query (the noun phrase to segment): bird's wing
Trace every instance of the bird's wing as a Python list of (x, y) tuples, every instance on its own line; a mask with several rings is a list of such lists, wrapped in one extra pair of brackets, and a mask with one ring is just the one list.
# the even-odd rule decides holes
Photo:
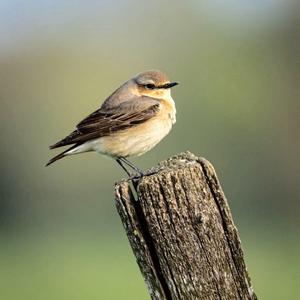
[(124, 130), (145, 122), (155, 116), (159, 110), (160, 105), (158, 101), (149, 97), (136, 97), (123, 102), (114, 108), (104, 109), (102, 107), (94, 112), (77, 124), (77, 129), (75, 130), (69, 135), (49, 148), (51, 149), (72, 144), (81, 144), (89, 140), (109, 135), (118, 131)]

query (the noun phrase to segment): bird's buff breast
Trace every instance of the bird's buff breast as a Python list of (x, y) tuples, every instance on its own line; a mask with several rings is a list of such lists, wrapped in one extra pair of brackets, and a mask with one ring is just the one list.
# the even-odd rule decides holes
[(146, 122), (126, 130), (115, 133), (110, 136), (102, 137), (98, 141), (94, 141), (94, 150), (100, 153), (115, 157), (120, 157), (137, 156), (141, 155), (150, 150), (166, 136), (170, 131), (175, 120), (174, 121), (175, 112), (170, 113), (170, 109), (163, 109), (159, 114)]

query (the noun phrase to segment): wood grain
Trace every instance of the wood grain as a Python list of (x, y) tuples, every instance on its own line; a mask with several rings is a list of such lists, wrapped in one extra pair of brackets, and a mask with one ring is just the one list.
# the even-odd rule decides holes
[(160, 163), (156, 168), (152, 169), (153, 175), (144, 177), (135, 184), (136, 194), (130, 182), (125, 180), (117, 183), (115, 187), (116, 205), (138, 264), (148, 287), (149, 293), (152, 299), (206, 299), (243, 299), (252, 300), (257, 299), (253, 291), (245, 264), (240, 240), (228, 204), (213, 167), (207, 160), (197, 157), (188, 151)]

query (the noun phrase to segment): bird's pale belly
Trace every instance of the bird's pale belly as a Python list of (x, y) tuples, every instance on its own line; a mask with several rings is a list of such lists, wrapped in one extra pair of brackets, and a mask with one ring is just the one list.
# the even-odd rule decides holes
[(104, 137), (93, 141), (93, 150), (94, 150), (100, 153), (115, 157), (120, 157), (137, 156), (141, 155), (150, 150), (158, 143), (168, 134), (171, 129), (172, 125), (172, 120), (167, 116), (165, 117), (156, 117), (144, 123), (126, 130), (114, 134), (110, 136)]

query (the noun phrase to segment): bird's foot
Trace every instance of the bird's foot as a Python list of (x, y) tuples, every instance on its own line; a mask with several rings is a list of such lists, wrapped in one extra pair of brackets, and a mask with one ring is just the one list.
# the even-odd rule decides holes
[(151, 170), (145, 173), (143, 171), (139, 170), (138, 173), (132, 174), (128, 179), (133, 181), (138, 180), (139, 180), (143, 177), (152, 175), (156, 173), (155, 171), (151, 171)]
[(146, 176), (150, 176), (156, 174), (157, 172), (153, 170), (149, 170), (143, 175)]
[(135, 173), (129, 176), (128, 180), (135, 181), (139, 180), (140, 179), (144, 176), (146, 175), (142, 172), (138, 172), (140, 173)]

